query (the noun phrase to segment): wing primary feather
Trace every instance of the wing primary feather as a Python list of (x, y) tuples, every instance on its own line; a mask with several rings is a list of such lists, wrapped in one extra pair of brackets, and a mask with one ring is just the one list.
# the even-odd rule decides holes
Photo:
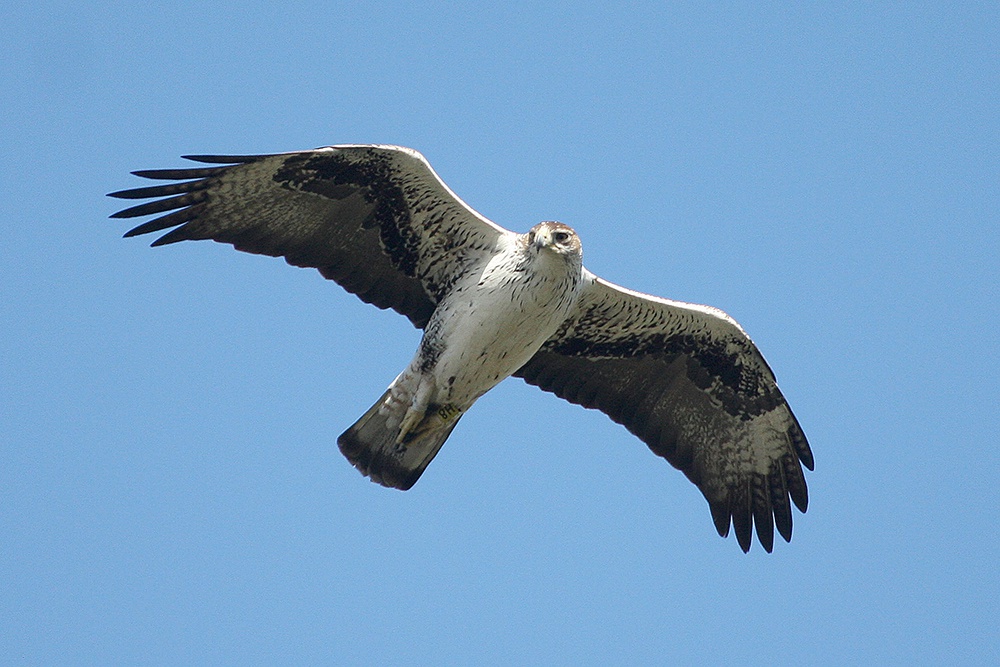
[(784, 469), (781, 462), (777, 462), (771, 475), (769, 475), (771, 498), (775, 525), (781, 535), (786, 542), (790, 542), (792, 533), (792, 515), (785, 478)]
[(204, 201), (207, 195), (201, 191), (187, 192), (183, 194), (165, 199), (148, 202), (144, 204), (137, 205), (112, 214), (111, 218), (128, 218), (137, 217), (190, 206)]
[(212, 168), (161, 169), (147, 170), (140, 170), (131, 172), (133, 175), (154, 180), (188, 180), (213, 177), (225, 172), (228, 167), (214, 167)]
[(158, 247), (186, 240), (191, 240), (195, 237), (191, 235), (187, 225), (183, 225), (174, 229), (160, 237), (151, 243), (151, 247)]
[(263, 154), (259, 155), (182, 155), (181, 157), (188, 160), (202, 163), (217, 164), (241, 164), (259, 161), (274, 156), (274, 154)]
[(814, 470), (814, 458), (806, 438), (796, 418), (792, 414), (793, 426), (789, 431), (789, 436), (795, 451), (798, 457), (809, 471)]
[(808, 502), (808, 492), (802, 469), (789, 457), (782, 461), (786, 471), (786, 482), (788, 486), (789, 494), (798, 509), (803, 513), (807, 512)]
[(749, 478), (742, 484), (736, 485), (730, 492), (730, 510), (732, 517), (733, 528), (740, 547), (746, 554), (749, 550), (752, 537), (752, 499)]
[(141, 199), (170, 196), (178, 194), (198, 191), (209, 188), (212, 182), (208, 179), (202, 179), (193, 181), (124, 190), (110, 193), (106, 196), (122, 199)]
[(770, 497), (770, 487), (768, 476), (759, 473), (754, 474), (751, 485), (751, 495), (753, 506), (753, 518), (759, 543), (767, 553), (772, 553), (774, 540), (774, 529), (773, 512)]
[(151, 220), (128, 231), (123, 236), (127, 238), (158, 231), (186, 223), (196, 218), (202, 209), (202, 205), (197, 205), (188, 207)]
[(721, 537), (726, 538), (729, 534), (731, 522), (731, 515), (728, 503), (720, 501), (710, 501), (709, 504), (713, 522), (718, 533)]

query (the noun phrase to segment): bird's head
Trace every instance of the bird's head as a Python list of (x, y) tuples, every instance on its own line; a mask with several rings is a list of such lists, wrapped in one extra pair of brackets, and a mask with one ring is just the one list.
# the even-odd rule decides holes
[(531, 249), (538, 251), (545, 250), (567, 258), (580, 258), (582, 254), (582, 245), (575, 231), (569, 226), (559, 222), (547, 221), (535, 225), (526, 235), (527, 246)]

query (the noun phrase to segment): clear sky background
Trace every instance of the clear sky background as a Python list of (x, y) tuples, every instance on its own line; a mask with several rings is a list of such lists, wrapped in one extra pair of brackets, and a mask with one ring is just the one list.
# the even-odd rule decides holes
[[(998, 450), (1000, 274), (1000, 11), (994, 3), (502, 3), (493, 8), (457, 3), (8, 3), (0, 11), (0, 249), (0, 662), (11, 664), (996, 664), (1000, 647), (1000, 454)], [(183, 166), (180, 154), (274, 152), (350, 142), (397, 143), (417, 148), (461, 197), (494, 221), (521, 232), (543, 219), (560, 219), (579, 230), (590, 270), (635, 290), (722, 307), (744, 325), (769, 360), (816, 453), (808, 514), (796, 514), (793, 542), (746, 554), (714, 532), (707, 504), (694, 486), (622, 427), (513, 378), (486, 396), (465, 418), (419, 483), (405, 494), (370, 484), (339, 455), (334, 439), (377, 398), (414, 351), (420, 335), (403, 317), (368, 306), (312, 272), (208, 242), (149, 249), (148, 238), (121, 240), (130, 224), (106, 218), (120, 206), (104, 193), (142, 184), (129, 170)]]

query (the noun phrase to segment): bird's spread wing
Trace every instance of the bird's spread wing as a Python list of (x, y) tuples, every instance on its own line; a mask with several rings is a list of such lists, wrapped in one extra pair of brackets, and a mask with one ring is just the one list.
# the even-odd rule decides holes
[(773, 548), (773, 527), (788, 541), (793, 527), (789, 499), (804, 513), (807, 505), (807, 490), (801, 463), (811, 470), (814, 460), (804, 435), (758, 349), (735, 321), (716, 309), (660, 299), (621, 288), (589, 274), (576, 312), (516, 375), (573, 403), (601, 410), (647, 443), (653, 452), (667, 459), (701, 489), (708, 501), (717, 531), (726, 537), (732, 524), (742, 550), (749, 550), (754, 523), (760, 544), (769, 552)]
[(247, 252), (284, 257), (291, 265), (315, 268), (367, 302), (405, 314), (417, 327), (424, 327), (441, 295), (467, 268), (492, 251), (502, 235), (511, 234), (468, 207), (437, 176), (422, 155), (411, 149), (392, 146), (346, 145), (283, 154), (250, 156), (193, 156), (188, 159), (213, 165), (208, 167), (133, 172), (140, 177), (178, 182), (111, 193), (112, 198), (156, 200), (117, 212), (111, 217), (128, 218), (168, 212), (129, 231), (126, 237), (174, 228), (154, 242), (154, 246), (185, 240), (213, 239)]

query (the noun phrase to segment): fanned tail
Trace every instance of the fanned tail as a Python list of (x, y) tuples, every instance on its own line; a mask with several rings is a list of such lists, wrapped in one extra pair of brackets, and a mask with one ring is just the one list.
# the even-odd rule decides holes
[(449, 436), (459, 420), (460, 414), (448, 423), (438, 428), (411, 431), (403, 442), (399, 442), (401, 416), (385, 403), (390, 394), (388, 389), (377, 402), (353, 425), (338, 438), (338, 446), (346, 458), (364, 475), (383, 486), (405, 490), (413, 486)]

